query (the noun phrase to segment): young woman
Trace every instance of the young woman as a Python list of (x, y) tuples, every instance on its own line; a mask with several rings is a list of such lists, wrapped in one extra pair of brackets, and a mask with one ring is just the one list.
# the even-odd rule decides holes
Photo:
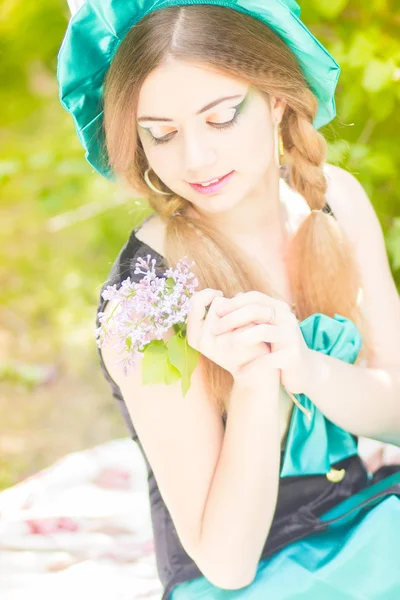
[[(318, 129), (335, 117), (334, 93), (340, 67), (300, 21), (300, 8), (294, 0), (220, 0), (192, 5), (192, 0), (163, 1), (88, 0), (72, 17), (59, 57), (59, 77), (62, 103), (72, 114), (89, 162), (105, 177), (116, 177), (147, 198), (155, 213), (139, 228), (134, 229), (118, 256), (103, 287), (142, 277), (133, 273), (136, 259), (151, 254), (160, 273), (185, 255), (194, 262), (201, 289), (194, 295), (187, 328), (188, 342), (202, 354), (189, 391), (183, 399), (180, 384), (142, 386), (140, 370), (124, 376), (116, 365), (119, 358), (110, 341), (100, 352), (101, 366), (147, 464), (158, 571), (164, 587), (164, 600), (238, 598), (315, 599), (400, 598), (400, 465), (369, 474), (357, 452), (358, 435), (400, 444), (400, 307), (377, 217), (361, 185), (351, 174), (326, 162), (326, 143)], [(100, 299), (98, 311), (112, 311), (113, 304)]]

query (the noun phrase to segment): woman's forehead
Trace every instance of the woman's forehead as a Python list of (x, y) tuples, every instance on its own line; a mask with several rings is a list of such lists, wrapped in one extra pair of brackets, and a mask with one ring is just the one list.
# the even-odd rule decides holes
[(218, 71), (214, 68), (204, 64), (173, 60), (159, 66), (148, 75), (141, 88), (138, 101), (137, 117), (146, 116), (157, 116), (165, 118), (175, 119), (182, 114), (194, 115), (209, 103), (219, 98), (233, 96), (241, 97), (247, 93), (249, 86), (247, 82)]

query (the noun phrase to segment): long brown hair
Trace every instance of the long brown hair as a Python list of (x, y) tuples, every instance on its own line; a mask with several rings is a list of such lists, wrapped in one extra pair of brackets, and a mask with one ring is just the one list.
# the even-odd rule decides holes
[[(240, 291), (259, 290), (277, 298), (275, 291), (261, 280), (250, 260), (235, 244), (203, 219), (194, 219), (184, 214), (189, 202), (175, 193), (165, 197), (152, 192), (145, 183), (143, 177), (148, 165), (136, 128), (136, 113), (140, 88), (150, 72), (169, 58), (202, 62), (221, 72), (247, 81), (267, 97), (274, 95), (285, 101), (286, 107), (280, 124), (285, 153), (286, 175), (290, 186), (306, 200), (311, 210), (324, 208), (327, 184), (323, 168), (327, 146), (325, 139), (312, 125), (317, 109), (317, 99), (309, 88), (295, 55), (275, 32), (255, 18), (228, 8), (212, 5), (191, 5), (183, 7), (175, 6), (152, 12), (130, 29), (118, 49), (106, 77), (104, 92), (104, 122), (108, 160), (115, 173), (120, 174), (133, 189), (148, 197), (150, 205), (166, 223), (165, 263), (172, 266), (184, 255), (195, 262), (195, 270), (202, 288), (208, 287), (223, 290), (225, 297), (231, 297)], [(353, 320), (363, 335), (364, 344), (360, 358), (366, 350), (367, 327), (357, 301), (361, 283), (353, 252), (342, 228), (332, 216), (315, 210), (305, 218), (291, 241), (288, 259), (288, 272), (298, 320), (302, 320), (317, 311), (333, 317), (335, 312)], [(209, 393), (223, 414), (227, 408), (233, 380), (232, 375), (202, 355)], [(161, 191), (169, 191), (158, 177), (152, 171), (152, 182)], [(182, 213), (182, 217), (168, 218), (176, 211)], [(209, 266), (218, 264), (218, 269)]]

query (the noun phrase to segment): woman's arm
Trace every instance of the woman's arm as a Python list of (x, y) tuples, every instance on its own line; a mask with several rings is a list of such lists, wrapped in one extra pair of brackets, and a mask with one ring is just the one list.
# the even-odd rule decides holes
[(350, 172), (328, 163), (325, 167), (328, 184), (326, 198), (353, 246), (362, 282), (362, 308), (368, 323), (373, 350), (368, 358), (368, 369), (352, 365), (313, 351), (309, 352), (310, 375), (304, 392), (329, 419), (355, 434), (373, 438), (386, 442), (400, 445), (400, 298), (389, 265), (383, 233), (373, 206), (360, 182)]
[(347, 363), (336, 358), (308, 349), (308, 376), (305, 383), (304, 392), (326, 417), (339, 426), (358, 436), (373, 438), (388, 443), (400, 445), (400, 368), (367, 368)]
[[(145, 454), (154, 474), (161, 495), (173, 521), (178, 536), (185, 550), (205, 576), (216, 586), (229, 589), (241, 588), (251, 583), (255, 575), (260, 556), (269, 531), (275, 509), (279, 481), (280, 447), (279, 371), (264, 368), (263, 357), (250, 362), (252, 373), (235, 377), (229, 400), (227, 424), (225, 431), (219, 409), (209, 396), (201, 361), (193, 372), (189, 392), (183, 398), (180, 380), (170, 385), (161, 384), (143, 385), (141, 369), (130, 369), (125, 376), (117, 365), (121, 357), (116, 348), (117, 340), (113, 333), (102, 347), (101, 353), (107, 372), (120, 391)], [(105, 312), (108, 316), (119, 302), (112, 300), (107, 303)], [(165, 334), (164, 342), (170, 338), (172, 330)]]
[(276, 505), (279, 482), (280, 458), (279, 389), (279, 371), (267, 370), (260, 365), (260, 377), (247, 378), (241, 381), (235, 380), (231, 395), (225, 434), (220, 455), (210, 487), (204, 510), (198, 556), (204, 556), (204, 562), (207, 566), (206, 572), (211, 575), (215, 568), (215, 575), (211, 578), (219, 587), (234, 589), (248, 585), (253, 581), (264, 545), (271, 525)]

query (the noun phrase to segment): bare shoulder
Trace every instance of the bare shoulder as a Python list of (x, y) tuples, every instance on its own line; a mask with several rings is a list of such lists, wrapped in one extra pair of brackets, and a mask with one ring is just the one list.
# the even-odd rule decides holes
[(327, 200), (339, 222), (346, 232), (352, 241), (357, 245), (360, 240), (360, 235), (366, 232), (376, 238), (382, 236), (380, 225), (373, 206), (364, 188), (356, 176), (344, 169), (329, 163), (325, 163), (324, 168), (328, 186), (326, 196)]
[(373, 349), (369, 362), (369, 366), (379, 367), (388, 366), (398, 369), (400, 364), (400, 351), (398, 341), (400, 334), (400, 299), (390, 267), (386, 249), (383, 231), (372, 203), (362, 185), (352, 173), (328, 163), (324, 168), (328, 180), (327, 200), (353, 246), (362, 282), (363, 296), (363, 311), (369, 324)]
[(162, 256), (165, 256), (165, 237), (166, 225), (159, 215), (155, 213), (151, 217), (151, 218), (142, 225), (136, 234), (136, 238), (143, 242)]

